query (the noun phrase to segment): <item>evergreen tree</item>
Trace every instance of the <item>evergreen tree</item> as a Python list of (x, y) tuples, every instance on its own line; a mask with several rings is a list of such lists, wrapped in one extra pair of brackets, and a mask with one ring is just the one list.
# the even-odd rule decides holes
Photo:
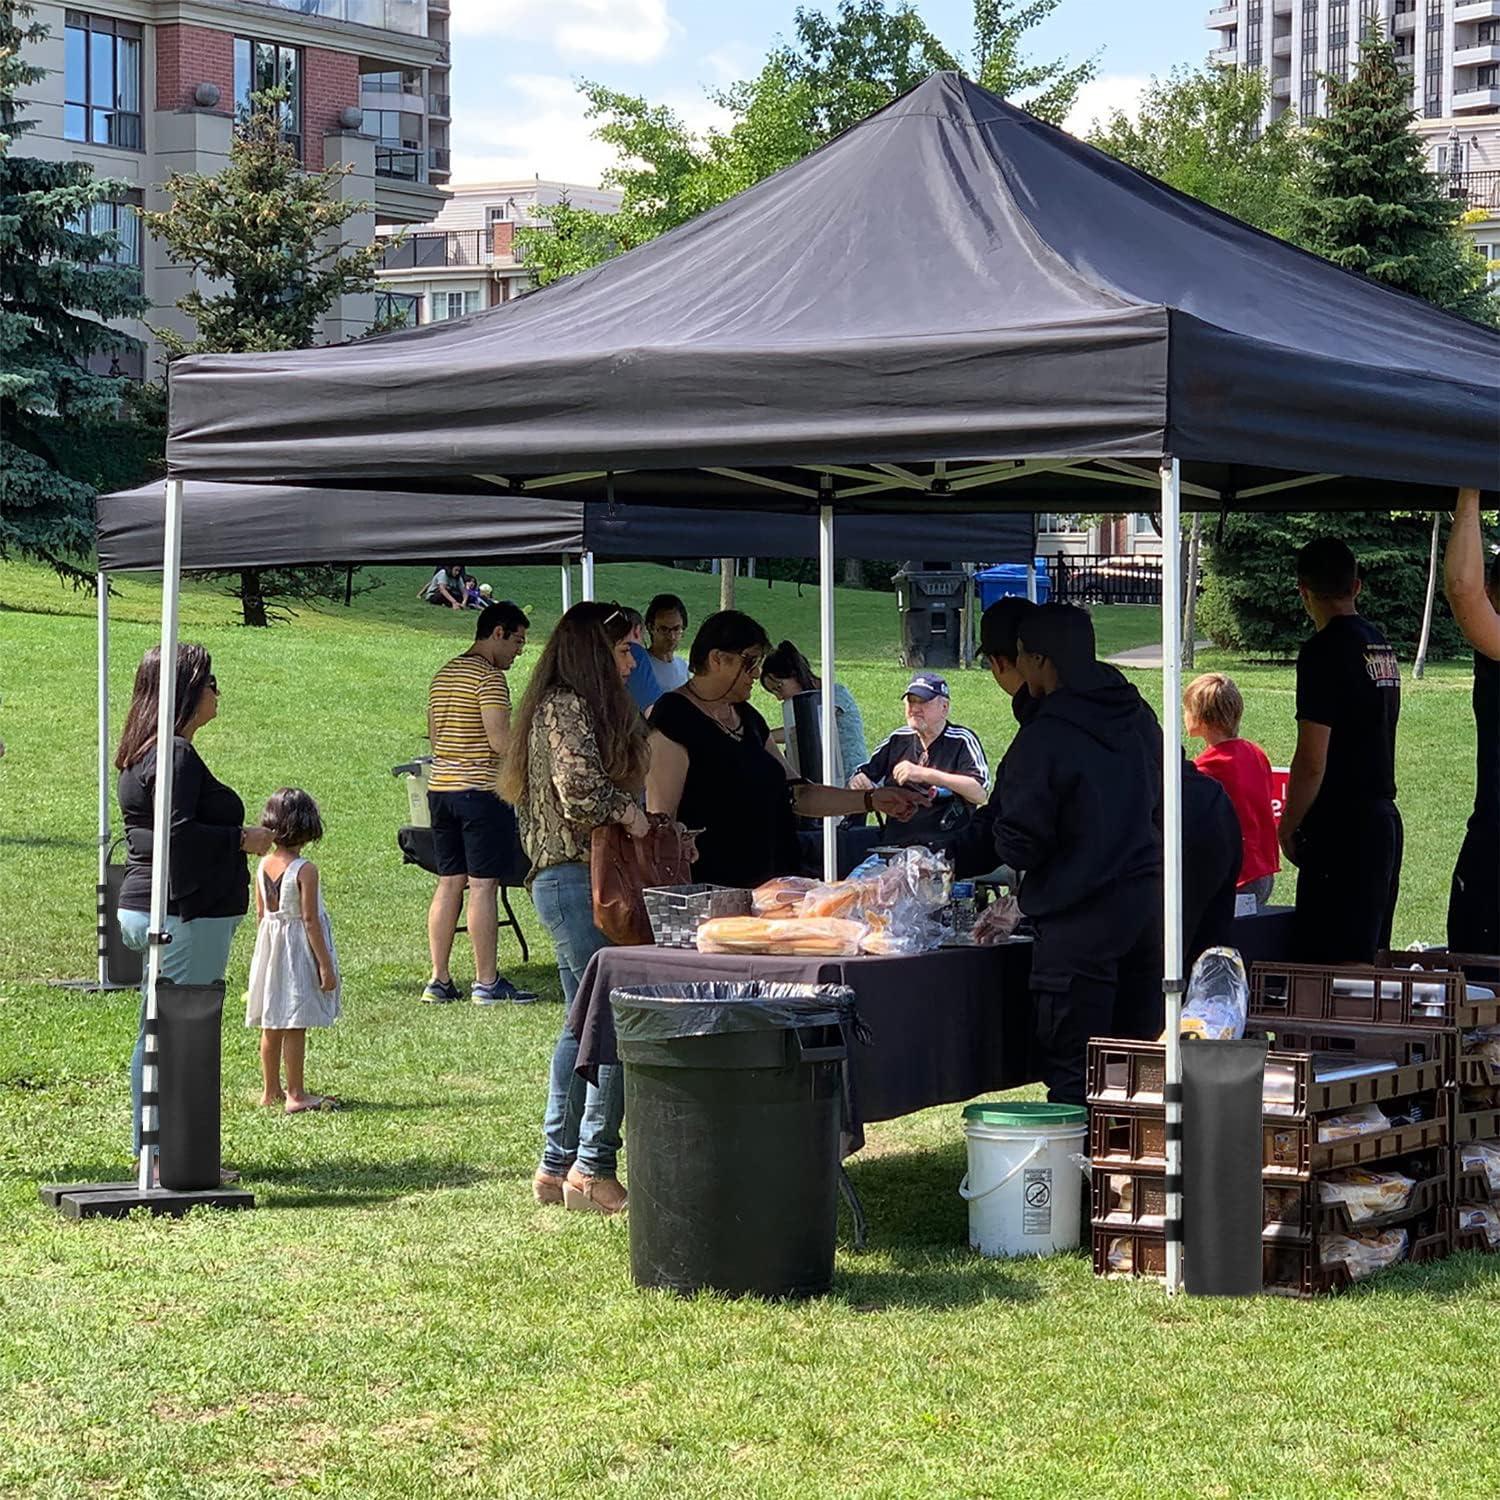
[[(167, 327), (154, 330), (174, 356), (202, 352), (226, 353), (302, 349), (313, 345), (320, 321), (341, 297), (372, 291), (385, 246), (349, 246), (341, 232), (350, 219), (370, 211), (369, 203), (335, 197), (335, 188), (350, 169), (338, 164), (313, 173), (304, 171), (280, 127), (285, 92), (275, 90), (253, 95), (250, 108), (237, 123), (227, 166), (216, 175), (172, 173), (165, 185), (173, 206), (142, 218), (175, 260), (210, 280), (212, 291), (195, 288), (176, 304), (197, 326), (193, 340)], [(246, 570), (216, 576), (233, 578), (245, 625), (262, 627), (287, 616), (286, 603), (320, 603), (345, 597), (347, 570), (329, 565)]]
[(121, 381), (87, 370), (91, 356), (137, 347), (137, 341), (104, 326), (104, 320), (136, 316), (146, 310), (135, 271), (107, 263), (117, 246), (116, 235), (89, 232), (90, 210), (123, 194), (127, 184), (95, 177), (87, 163), (45, 161), (18, 154), (17, 141), (33, 128), (21, 92), (43, 79), (46, 71), (24, 60), (22, 46), (39, 44), (49, 34), (22, 0), (0, 0), (0, 559), (15, 554), (40, 560), (76, 583), (91, 576), (81, 564), (93, 545), (93, 499), (108, 480), (94, 460), (114, 445), (98, 440), (120, 421)]
[(1485, 283), (1483, 264), (1459, 229), (1462, 204), (1447, 196), (1442, 180), (1428, 170), (1421, 141), (1410, 128), (1416, 116), (1410, 106), (1408, 82), (1398, 67), (1392, 43), (1374, 26), (1361, 41), (1359, 63), (1349, 81), (1328, 78), (1328, 116), (1311, 123), (1301, 239), (1304, 244), (1338, 264), (1477, 321), (1493, 324), (1500, 307)]

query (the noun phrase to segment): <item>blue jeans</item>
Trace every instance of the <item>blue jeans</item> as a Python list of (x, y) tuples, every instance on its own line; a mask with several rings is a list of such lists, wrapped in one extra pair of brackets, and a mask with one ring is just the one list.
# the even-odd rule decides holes
[[(584, 1083), (575, 1070), (579, 1044), (568, 1029), (565, 1019), (551, 1062), (549, 1093), (543, 1127), (542, 1170), (560, 1177), (576, 1162), (580, 1171), (593, 1176), (614, 1176), (621, 1140), (620, 1132), (624, 1109), (623, 1073), (619, 1064), (600, 1067), (598, 1087)], [(594, 926), (590, 874), (586, 864), (569, 864), (543, 869), (533, 880), (531, 892), (534, 908), (553, 940), (566, 1008), (570, 1010), (589, 959), (609, 942)]]
[[(233, 936), (243, 917), (201, 918), (185, 921), (175, 916), (167, 916), (164, 927), (173, 940), (161, 949), (161, 974), (164, 979), (183, 986), (219, 983), (224, 977)], [(145, 1041), (145, 1004), (143, 979), (140, 1022), (130, 1065), (132, 1097), (132, 1153), (138, 1157), (140, 1149), (142, 1075)], [(123, 943), (131, 950), (144, 953), (148, 948), (149, 913), (122, 909), (117, 914)]]

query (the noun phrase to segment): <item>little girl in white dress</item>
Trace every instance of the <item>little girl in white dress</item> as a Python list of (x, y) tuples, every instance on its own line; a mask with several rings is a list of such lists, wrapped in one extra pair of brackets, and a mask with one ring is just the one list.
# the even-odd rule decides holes
[[(318, 805), (306, 791), (284, 787), (269, 799), (260, 823), (272, 833), (273, 849), (258, 865), (255, 888), (258, 928), (247, 997), (246, 1026), (260, 1029), (264, 1106), (283, 1105), (287, 1114), (337, 1108), (337, 1100), (306, 1091), (304, 1077), (306, 1029), (331, 1026), (340, 1013), (341, 977), (316, 865), (302, 857), (302, 848), (323, 836)], [(285, 1090), (280, 1081), (284, 1065)]]

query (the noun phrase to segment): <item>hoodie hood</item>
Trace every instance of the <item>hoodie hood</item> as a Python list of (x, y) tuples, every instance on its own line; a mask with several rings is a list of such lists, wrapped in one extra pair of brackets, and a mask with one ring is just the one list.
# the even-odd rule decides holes
[(1137, 688), (1115, 668), (1096, 662), (1094, 671), (1081, 678), (1078, 685), (1062, 687), (1042, 700), (1037, 710), (1038, 719), (1048, 718), (1071, 725), (1107, 748), (1116, 748), (1128, 736), (1138, 733), (1144, 701)]

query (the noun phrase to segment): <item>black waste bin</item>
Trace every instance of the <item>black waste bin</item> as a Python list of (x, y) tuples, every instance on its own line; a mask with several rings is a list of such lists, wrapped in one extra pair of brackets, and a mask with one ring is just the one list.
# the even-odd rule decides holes
[(625, 1106), (629, 1137), (630, 1240), (633, 1277), (638, 1285), (688, 1293), (710, 1288), (732, 1296), (795, 1298), (824, 1294), (831, 1286), (836, 1235), (844, 1067), (854, 994), (845, 987), (725, 982), (618, 990), (611, 995), (619, 1054), (625, 1069)]

